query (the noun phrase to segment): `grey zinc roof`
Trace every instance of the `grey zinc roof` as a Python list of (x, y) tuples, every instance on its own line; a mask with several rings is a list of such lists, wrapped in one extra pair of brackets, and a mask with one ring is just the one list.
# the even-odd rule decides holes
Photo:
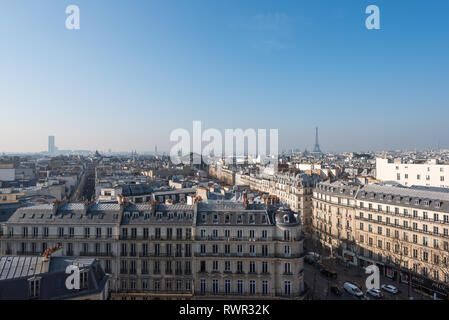
[(32, 276), (40, 273), (42, 269), (42, 257), (18, 256), (2, 256), (0, 259), (0, 280), (10, 279), (24, 277), (28, 276)]
[(183, 189), (170, 190), (166, 191), (154, 192), (154, 196), (165, 195), (177, 194), (192, 193), (196, 193), (196, 188), (181, 188)]
[(52, 204), (38, 204), (40, 205), (36, 205), (28, 207), (22, 207), (21, 210), (29, 211), (30, 210), (52, 210), (54, 209), (54, 205)]
[(179, 204), (165, 205), (167, 204), (158, 204), (156, 212), (157, 211), (193, 211), (195, 207), (195, 205)]
[[(367, 185), (361, 189), (357, 195), (357, 200), (374, 201), (394, 205), (394, 204), (427, 210), (446, 212), (449, 212), (449, 193), (445, 192), (438, 192), (430, 190), (425, 190), (412, 188), (376, 185)], [(428, 200), (430, 205), (425, 205), (423, 200)], [(420, 199), (419, 204), (415, 204), (415, 199)], [(439, 207), (435, 206), (437, 202), (441, 203)], [(390, 200), (388, 196), (393, 196)], [(383, 198), (380, 196), (386, 196)], [(365, 191), (366, 193), (364, 198)]]
[(428, 199), (444, 201), (449, 201), (449, 193), (445, 192), (439, 192), (431, 190), (401, 187), (387, 186), (377, 185), (373, 184), (371, 185), (367, 185), (360, 190), (362, 191), (379, 193), (398, 195), (405, 197), (417, 198), (424, 199), (428, 198)]
[(95, 203), (88, 208), (82, 203), (67, 203), (60, 206), (55, 214), (52, 210), (48, 210), (47, 207), (35, 206), (20, 208), (8, 219), (7, 223), (21, 223), (44, 224), (66, 224), (87, 223), (98, 224), (99, 222), (104, 223), (118, 223), (121, 210), (119, 203)]
[(89, 209), (89, 211), (119, 211), (120, 209), (120, 204), (116, 203), (104, 202), (95, 202)]
[(86, 207), (84, 203), (64, 203), (59, 209), (59, 210), (68, 211), (81, 211), (86, 209)]
[(81, 268), (86, 267), (91, 265), (95, 262), (95, 258), (77, 258), (53, 257), (50, 261), (49, 272), (65, 272), (67, 266), (69, 265), (73, 265), (77, 266)]

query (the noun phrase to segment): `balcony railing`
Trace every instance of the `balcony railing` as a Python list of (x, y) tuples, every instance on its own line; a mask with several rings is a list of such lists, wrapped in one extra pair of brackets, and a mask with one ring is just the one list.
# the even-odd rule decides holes
[(34, 256), (38, 256), (42, 255), (42, 252), (32, 251), (17, 251), (17, 255), (21, 255)]

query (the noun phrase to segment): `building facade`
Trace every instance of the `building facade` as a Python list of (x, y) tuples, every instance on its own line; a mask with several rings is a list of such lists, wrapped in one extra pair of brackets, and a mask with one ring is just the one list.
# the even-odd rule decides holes
[[(432, 189), (396, 187), (381, 185), (369, 185), (351, 188), (323, 183), (318, 185), (314, 193), (314, 222), (315, 233), (319, 236), (323, 218), (328, 220), (330, 214), (332, 222), (338, 219), (338, 209), (346, 211), (346, 206), (351, 219), (345, 221), (351, 228), (346, 237), (351, 237), (350, 246), (342, 246), (343, 257), (346, 261), (363, 266), (374, 264), (378, 266), (382, 274), (395, 280), (410, 284), (432, 294), (436, 292), (439, 296), (448, 298), (449, 288), (449, 193), (444, 191)], [(332, 231), (326, 241), (321, 241), (326, 245), (334, 244), (338, 248), (338, 237)], [(349, 204), (342, 207), (338, 202), (338, 198), (345, 202), (344, 198), (348, 198)], [(343, 196), (347, 189), (355, 191), (349, 191), (349, 196)], [(326, 212), (331, 212), (326, 219)]]
[(376, 158), (376, 179), (383, 181), (394, 181), (405, 186), (411, 186), (416, 185), (416, 186), (439, 187), (449, 188), (449, 165), (440, 163), (434, 159), (419, 163), (408, 163), (404, 162), (399, 159), (394, 159), (396, 160)]
[(182, 204), (162, 204), (104, 203), (100, 202), (89, 205), (78, 203), (65, 203), (19, 208), (3, 226), (1, 245), (2, 255), (40, 256), (50, 246), (61, 246), (63, 257), (94, 257), (110, 277), (110, 290), (112, 299), (172, 299), (235, 298), (300, 299), (304, 298), (303, 261), (303, 241), (301, 223), (298, 215), (288, 210), (269, 211), (263, 207), (256, 207), (243, 203), (229, 202)]

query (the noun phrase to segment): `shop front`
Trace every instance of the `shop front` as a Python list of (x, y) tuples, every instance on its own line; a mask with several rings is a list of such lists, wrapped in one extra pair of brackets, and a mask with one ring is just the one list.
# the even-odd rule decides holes
[(356, 257), (354, 253), (350, 251), (346, 250), (343, 250), (342, 254), (344, 262), (354, 266), (357, 266), (358, 262)]
[(440, 299), (448, 300), (449, 296), (449, 286), (443, 283), (431, 280), (431, 279), (420, 276), (421, 275), (412, 274), (410, 277), (411, 281), (411, 285), (414, 289), (425, 293), (432, 296), (435, 294)]
[(394, 281), (397, 281), (398, 277), (398, 271), (392, 267), (388, 266), (386, 266), (385, 269), (385, 273), (384, 275)]

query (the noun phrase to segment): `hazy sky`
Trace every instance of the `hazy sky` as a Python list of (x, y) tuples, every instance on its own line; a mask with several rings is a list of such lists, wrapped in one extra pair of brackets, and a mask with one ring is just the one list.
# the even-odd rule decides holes
[[(139, 150), (168, 150), (174, 144), (169, 141), (170, 131), (177, 128), (192, 130), (192, 120), (201, 120), (204, 128), (279, 128), (280, 149), (295, 147), (313, 149), (314, 127), (320, 126), (320, 143), (323, 150), (348, 151), (407, 148), (449, 147), (449, 0), (420, 1), (298, 0), (287, 1), (241, 0), (133, 0), (8, 0), (0, 4), (0, 152), (46, 151), (48, 135), (56, 135), (56, 145), (61, 149)], [(65, 9), (70, 4), (79, 5), (81, 15), (81, 30), (67, 30)], [(365, 8), (372, 3), (380, 7), (381, 30), (367, 30)]]

